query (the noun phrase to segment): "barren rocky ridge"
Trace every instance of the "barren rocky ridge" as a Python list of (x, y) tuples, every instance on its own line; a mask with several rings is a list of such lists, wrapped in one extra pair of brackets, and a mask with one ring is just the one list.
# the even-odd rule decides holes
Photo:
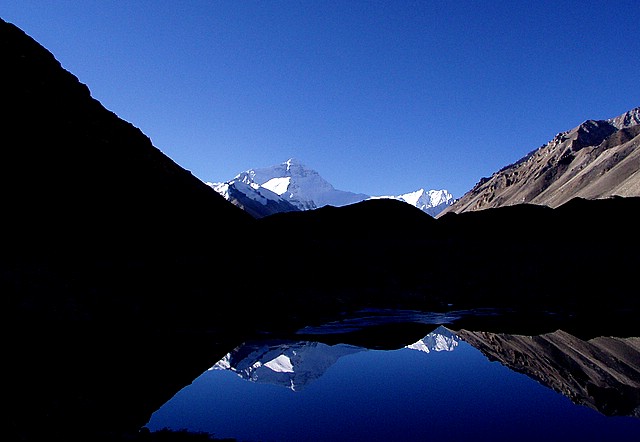
[(530, 153), (515, 163), (507, 166), (487, 178), (481, 179), (474, 187), (443, 213), (452, 212), (458, 213), (525, 203), (557, 207), (573, 198), (597, 199), (615, 196), (640, 196), (640, 106), (614, 118), (606, 120), (587, 120), (576, 128), (557, 134), (551, 141)]

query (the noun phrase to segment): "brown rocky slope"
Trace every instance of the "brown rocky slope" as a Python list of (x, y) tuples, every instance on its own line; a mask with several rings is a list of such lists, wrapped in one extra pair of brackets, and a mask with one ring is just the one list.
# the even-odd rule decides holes
[(468, 192), (439, 216), (449, 212), (458, 213), (525, 203), (556, 207), (576, 197), (595, 199), (617, 196), (640, 196), (640, 106), (617, 117), (606, 120), (587, 120), (576, 128), (557, 134), (551, 141), (530, 153), (515, 163), (505, 167), (488, 178), (483, 178)]

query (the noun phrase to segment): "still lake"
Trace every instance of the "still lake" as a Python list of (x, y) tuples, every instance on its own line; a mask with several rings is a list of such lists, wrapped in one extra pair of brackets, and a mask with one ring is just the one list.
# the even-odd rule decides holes
[[(640, 441), (640, 418), (629, 416), (608, 416), (598, 410), (616, 410), (620, 407), (589, 396), (599, 381), (607, 376), (623, 380), (624, 394), (607, 394), (633, 411), (621, 413), (638, 415), (639, 382), (636, 362), (640, 364), (637, 341), (608, 341), (576, 349), (577, 356), (568, 356), (557, 349), (563, 346), (554, 344), (549, 354), (534, 356), (536, 360), (526, 361), (526, 349), (522, 351), (503, 343), (506, 355), (515, 355), (514, 360), (523, 367), (530, 367), (538, 379), (510, 369), (504, 361), (491, 360), (480, 350), (446, 328), (438, 327), (422, 339), (393, 350), (373, 350), (353, 345), (320, 343), (307, 340), (260, 340), (245, 343), (233, 350), (154, 413), (146, 426), (152, 431), (164, 428), (210, 433), (216, 437), (234, 438), (241, 441), (464, 441), (468, 440), (519, 441), (531, 440)], [(583, 358), (588, 353), (617, 359), (619, 367), (613, 374), (599, 362)], [(550, 342), (568, 342), (568, 348), (580, 341), (563, 334), (549, 338)], [(553, 378), (556, 389), (565, 390), (566, 397), (539, 380)], [(602, 355), (609, 347), (614, 348), (613, 356)], [(616, 357), (623, 353), (627, 359), (621, 362)], [(619, 391), (622, 387), (613, 385), (611, 391)], [(557, 381), (566, 378), (566, 386)], [(576, 371), (576, 365), (587, 367)]]

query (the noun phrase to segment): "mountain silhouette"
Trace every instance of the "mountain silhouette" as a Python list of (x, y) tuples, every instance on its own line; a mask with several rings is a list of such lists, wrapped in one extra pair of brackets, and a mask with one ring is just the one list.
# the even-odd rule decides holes
[[(213, 257), (224, 256), (233, 261), (234, 251), (242, 249), (241, 235), (214, 235), (216, 231), (234, 232), (246, 229), (253, 219), (161, 153), (140, 130), (103, 107), (77, 78), (62, 68), (54, 56), (14, 25), (0, 20), (0, 86), (3, 98), (2, 141), (2, 172), (0, 176), (1, 225), (4, 235), (0, 258), (0, 291), (4, 298), (3, 319), (12, 336), (3, 351), (8, 362), (6, 397), (11, 409), (6, 419), (8, 440), (97, 440), (109, 433), (141, 425), (148, 410), (165, 402), (176, 382), (188, 382), (193, 374), (187, 360), (206, 359), (197, 355), (184, 359), (184, 370), (174, 365), (175, 351), (185, 351), (203, 339), (188, 335), (188, 329), (201, 329), (214, 318), (226, 319), (233, 300), (226, 289), (234, 278), (233, 268), (224, 270)], [(151, 373), (149, 364), (158, 367), (158, 377)], [(184, 335), (167, 334), (180, 329)]]

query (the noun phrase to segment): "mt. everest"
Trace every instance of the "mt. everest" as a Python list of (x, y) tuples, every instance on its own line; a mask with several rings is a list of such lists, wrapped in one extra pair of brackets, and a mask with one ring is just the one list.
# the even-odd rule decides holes
[(231, 202), (242, 208), (253, 216), (259, 218), (276, 213), (303, 210), (310, 210), (329, 205), (339, 207), (370, 199), (390, 198), (406, 202), (434, 216), (454, 202), (453, 196), (447, 190), (428, 190), (423, 189), (397, 196), (372, 196), (336, 189), (316, 172), (292, 158), (281, 164), (264, 168), (250, 169), (237, 175), (234, 179), (221, 183), (206, 183)]

